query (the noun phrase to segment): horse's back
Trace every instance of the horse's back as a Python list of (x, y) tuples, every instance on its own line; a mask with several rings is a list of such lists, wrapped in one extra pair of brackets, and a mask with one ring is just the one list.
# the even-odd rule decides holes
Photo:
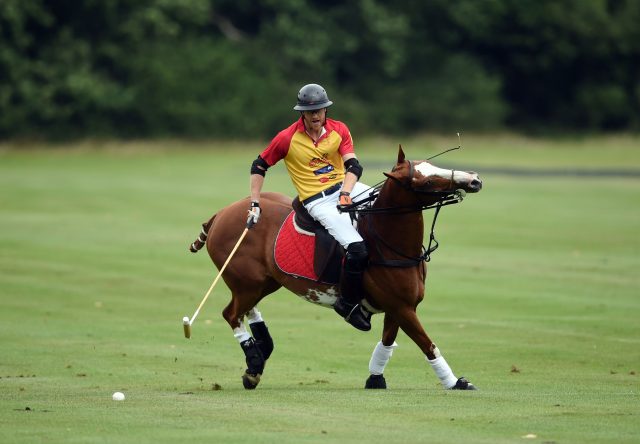
[[(259, 222), (250, 229), (243, 242), (236, 252), (236, 256), (232, 262), (240, 264), (244, 262), (270, 268), (270, 261), (272, 257), (272, 249), (280, 226), (292, 209), (291, 203), (292, 199), (284, 194), (272, 192), (261, 193), (260, 205), (261, 211)], [(231, 204), (218, 211), (215, 216), (214, 222), (210, 228), (207, 240), (207, 249), (214, 263), (220, 268), (228, 256), (246, 227), (250, 198), (248, 197)]]

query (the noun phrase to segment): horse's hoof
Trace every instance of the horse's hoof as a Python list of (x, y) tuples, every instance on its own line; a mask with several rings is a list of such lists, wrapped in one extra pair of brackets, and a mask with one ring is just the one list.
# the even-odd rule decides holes
[(365, 389), (385, 389), (387, 388), (386, 381), (383, 375), (381, 374), (379, 375), (370, 375), (365, 384)]
[(450, 389), (452, 390), (477, 390), (477, 388), (463, 377), (460, 377), (457, 381), (455, 385)]
[(247, 372), (246, 371), (242, 378), (244, 388), (248, 390), (252, 390), (256, 388), (260, 381), (261, 374), (251, 374)]

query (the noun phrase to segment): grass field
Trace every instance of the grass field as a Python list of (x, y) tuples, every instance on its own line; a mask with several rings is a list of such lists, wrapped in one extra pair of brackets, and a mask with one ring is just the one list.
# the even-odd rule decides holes
[[(640, 177), (616, 176), (615, 170), (640, 171), (640, 138), (627, 136), (546, 140), (487, 135), (464, 137), (464, 150), (435, 159), (439, 166), (454, 164), (477, 170), (485, 182), (483, 191), (442, 212), (436, 232), (441, 245), (429, 266), (426, 301), (418, 308), (423, 323), (459, 377), (464, 375), (480, 388), (477, 392), (444, 392), (417, 347), (403, 334), (385, 373), (388, 391), (364, 391), (369, 356), (380, 335), (382, 317), (375, 317), (371, 334), (351, 329), (330, 310), (319, 308), (280, 290), (260, 305), (276, 345), (258, 390), (245, 392), (240, 382), (245, 358), (220, 313), (230, 297), (224, 284), (218, 285), (194, 325), (192, 340), (183, 339), (181, 317), (192, 314), (216, 274), (205, 252), (194, 256), (186, 251), (202, 221), (224, 205), (248, 195), (248, 168), (263, 143), (189, 143), (185, 142), (89, 143), (52, 147), (0, 145), (0, 443), (66, 442), (70, 443), (143, 442), (324, 443), (332, 442), (428, 443), (640, 443), (639, 392), (640, 350)], [(397, 140), (356, 140), (366, 173), (363, 181), (373, 184), (395, 163)], [(457, 143), (456, 137), (425, 137), (402, 141), (409, 158), (423, 159)], [(540, 176), (482, 173), (493, 167), (557, 169), (558, 174)], [(269, 171), (266, 188), (291, 194), (292, 189), (282, 165)], [(610, 172), (604, 177), (563, 176), (566, 169)], [(110, 400), (116, 390), (128, 396), (123, 403)]]

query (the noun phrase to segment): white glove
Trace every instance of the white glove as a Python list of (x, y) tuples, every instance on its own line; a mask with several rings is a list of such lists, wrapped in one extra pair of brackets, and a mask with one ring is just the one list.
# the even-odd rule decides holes
[(251, 204), (250, 208), (248, 212), (247, 227), (250, 228), (258, 222), (261, 213), (261, 209), (259, 205), (259, 202), (255, 201), (252, 201)]

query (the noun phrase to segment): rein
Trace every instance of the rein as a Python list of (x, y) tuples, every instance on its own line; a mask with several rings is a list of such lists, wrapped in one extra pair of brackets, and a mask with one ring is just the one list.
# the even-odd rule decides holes
[[(368, 230), (375, 239), (375, 246), (379, 256), (383, 257), (379, 244), (383, 245), (397, 255), (406, 259), (402, 260), (388, 260), (384, 259), (368, 262), (372, 265), (376, 265), (399, 268), (407, 268), (416, 266), (423, 262), (430, 262), (432, 253), (440, 246), (435, 237), (434, 231), (437, 218), (442, 207), (459, 203), (464, 199), (466, 192), (461, 189), (445, 191), (429, 191), (418, 189), (414, 189), (409, 186), (398, 182), (403, 187), (415, 193), (432, 195), (438, 197), (437, 201), (431, 204), (417, 203), (416, 204), (377, 208), (372, 207), (373, 202), (377, 199), (384, 181), (375, 185), (367, 196), (345, 207), (341, 207), (340, 211), (349, 213), (354, 219), (356, 214), (368, 215), (373, 214), (406, 214), (435, 208), (430, 232), (428, 248), (422, 245), (422, 254), (416, 257), (407, 255), (399, 251), (387, 242), (374, 230), (371, 219), (366, 216)], [(414, 171), (413, 164), (409, 161), (411, 179)], [(454, 173), (452, 169), (451, 184), (452, 186)]]
[(378, 243), (382, 243), (386, 247), (394, 253), (406, 259), (407, 260), (396, 260), (384, 259), (376, 261), (372, 260), (368, 263), (371, 265), (377, 265), (398, 268), (407, 268), (416, 266), (423, 262), (429, 262), (431, 259), (431, 255), (439, 246), (439, 242), (435, 239), (434, 230), (438, 215), (442, 205), (437, 205), (432, 222), (429, 243), (427, 248), (423, 245), (421, 246), (423, 254), (417, 257), (409, 256), (399, 251), (383, 239), (374, 229), (371, 222), (371, 218), (365, 218), (368, 222), (368, 231), (372, 234), (376, 241), (375, 246), (379, 256), (384, 257)]

